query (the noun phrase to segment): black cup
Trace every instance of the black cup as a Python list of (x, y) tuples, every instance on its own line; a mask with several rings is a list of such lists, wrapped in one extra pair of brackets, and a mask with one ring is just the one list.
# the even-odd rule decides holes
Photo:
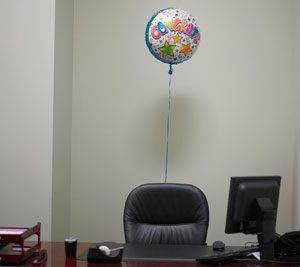
[(65, 254), (67, 258), (74, 258), (76, 257), (77, 243), (77, 239), (73, 238), (68, 238), (66, 239), (65, 240)]

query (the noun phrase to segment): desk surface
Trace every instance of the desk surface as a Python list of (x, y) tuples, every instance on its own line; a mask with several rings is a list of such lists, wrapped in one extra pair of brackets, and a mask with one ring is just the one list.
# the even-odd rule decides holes
[[(46, 249), (48, 254), (48, 260), (45, 267), (95, 267), (99, 266), (106, 267), (212, 267), (212, 265), (201, 264), (193, 263), (177, 263), (155, 262), (124, 262), (120, 264), (89, 264), (85, 261), (73, 260), (74, 259), (68, 260), (65, 257), (64, 246), (64, 242), (42, 242), (42, 248)], [(296, 265), (281, 264), (283, 265), (274, 264), (260, 265), (258, 264), (237, 263), (233, 264), (227, 264), (223, 266), (228, 267), (279, 267), (294, 266)], [(87, 249), (90, 245), (90, 243), (79, 243), (77, 247), (77, 255), (79, 255)], [(31, 262), (29, 261), (20, 266), (31, 266)]]

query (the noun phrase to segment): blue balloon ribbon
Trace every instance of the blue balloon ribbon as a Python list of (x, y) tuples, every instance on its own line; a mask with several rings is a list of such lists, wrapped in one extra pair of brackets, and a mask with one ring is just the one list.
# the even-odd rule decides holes
[(170, 64), (170, 67), (168, 72), (169, 76), (169, 89), (168, 106), (168, 113), (166, 127), (166, 148), (165, 165), (165, 183), (167, 183), (168, 173), (168, 165), (169, 143), (170, 122), (171, 101), (171, 83), (173, 71), (172, 64)]

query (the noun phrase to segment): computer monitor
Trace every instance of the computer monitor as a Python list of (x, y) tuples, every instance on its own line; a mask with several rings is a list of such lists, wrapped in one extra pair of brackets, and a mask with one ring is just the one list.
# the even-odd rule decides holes
[(227, 215), (225, 233), (234, 233), (257, 234), (261, 259), (275, 260), (274, 248), (276, 219), (279, 195), (281, 176), (256, 176), (254, 177), (231, 177), (230, 187), (228, 200)]

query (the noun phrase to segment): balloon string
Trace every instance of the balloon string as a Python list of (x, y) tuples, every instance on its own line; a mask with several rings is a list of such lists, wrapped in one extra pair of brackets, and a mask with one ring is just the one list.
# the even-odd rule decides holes
[(169, 89), (168, 106), (168, 114), (167, 118), (166, 133), (166, 150), (165, 167), (165, 183), (167, 183), (168, 171), (168, 164), (169, 142), (169, 138), (170, 124), (170, 120), (171, 102), (171, 80), (173, 72), (172, 64), (170, 64), (170, 68), (168, 73), (169, 75)]

